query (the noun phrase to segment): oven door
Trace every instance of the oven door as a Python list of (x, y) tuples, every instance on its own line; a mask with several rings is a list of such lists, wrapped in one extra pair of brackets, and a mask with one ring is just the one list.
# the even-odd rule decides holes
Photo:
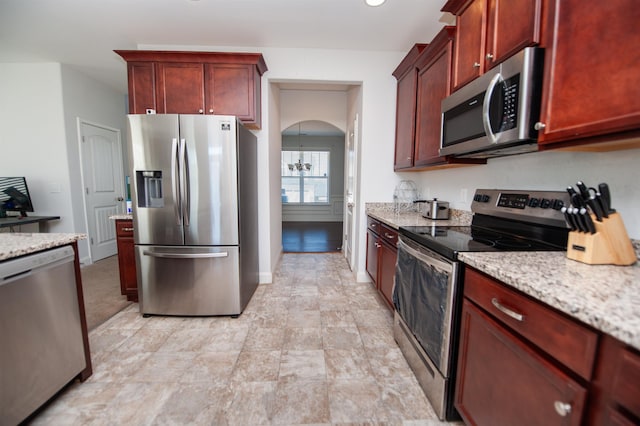
[(418, 343), (445, 379), (450, 375), (451, 349), (453, 326), (454, 300), (456, 289), (456, 280), (458, 263), (447, 259), (407, 238), (399, 236), (398, 255), (393, 296), (394, 307), (411, 332)]

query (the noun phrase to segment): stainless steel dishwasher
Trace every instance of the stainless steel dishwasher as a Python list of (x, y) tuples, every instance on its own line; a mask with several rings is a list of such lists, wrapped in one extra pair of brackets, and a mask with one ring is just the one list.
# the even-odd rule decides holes
[(23, 420), (54, 395), (86, 367), (74, 264), (74, 252), (70, 245), (0, 262), (0, 334), (1, 338), (0, 359), (0, 425), (15, 425)]

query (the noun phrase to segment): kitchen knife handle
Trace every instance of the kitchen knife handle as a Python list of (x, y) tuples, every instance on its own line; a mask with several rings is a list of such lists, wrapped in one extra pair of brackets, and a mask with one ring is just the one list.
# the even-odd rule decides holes
[(604, 214), (599, 203), (595, 197), (592, 197), (587, 200), (587, 203), (592, 211), (596, 217), (597, 221), (601, 222)]
[(564, 214), (565, 220), (572, 232), (577, 230), (577, 228), (574, 221), (573, 222), (573, 218), (569, 212), (568, 208), (564, 205), (561, 209), (561, 212)]
[(580, 211), (580, 215), (583, 219), (584, 224), (586, 225), (586, 229), (589, 233), (594, 234), (596, 233), (596, 229), (592, 219), (590, 215), (585, 208), (581, 208)]
[(601, 195), (601, 198), (608, 214), (615, 212), (615, 211), (611, 206), (611, 198), (610, 191), (607, 183), (601, 183), (598, 185), (598, 189)]
[(604, 201), (600, 192), (596, 192), (595, 197), (596, 201), (600, 207), (602, 214), (604, 218), (608, 218), (609, 216), (608, 207), (606, 206)]

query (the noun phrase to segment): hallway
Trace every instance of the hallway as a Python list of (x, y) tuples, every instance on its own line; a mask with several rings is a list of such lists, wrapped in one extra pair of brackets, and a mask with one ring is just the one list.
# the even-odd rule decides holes
[(344, 424), (424, 425), (440, 424), (392, 336), (392, 316), (370, 283), (356, 283), (343, 255), (337, 254), (284, 254), (276, 271), (273, 284), (260, 284), (245, 312), (238, 318), (220, 317), (183, 318), (179, 317), (142, 317), (134, 303), (89, 333), (94, 374), (85, 382), (72, 384), (29, 423), (37, 425), (66, 424), (129, 424), (257, 425)]
[(311, 253), (340, 252), (342, 249), (342, 244), (343, 222), (282, 222), (282, 235), (283, 251), (286, 253)]

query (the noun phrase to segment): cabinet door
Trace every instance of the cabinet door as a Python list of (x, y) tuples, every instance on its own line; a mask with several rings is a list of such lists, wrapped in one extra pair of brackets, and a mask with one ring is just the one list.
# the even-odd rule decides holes
[(249, 65), (217, 64), (206, 64), (206, 103), (207, 113), (213, 114), (230, 115), (238, 116), (242, 120), (246, 122), (256, 122), (255, 114), (254, 81), (254, 67)]
[(466, 299), (463, 303), (460, 348), (455, 396), (455, 406), (467, 424), (482, 425), (575, 425), (581, 424), (587, 391), (581, 386), (531, 349), (528, 345), (510, 333)]
[(542, 11), (541, 0), (489, 0), (487, 39), (485, 59), (485, 70), (489, 69), (526, 47), (540, 43), (541, 15)]
[(414, 160), (415, 166), (431, 165), (445, 163), (445, 158), (439, 155), (439, 151), (441, 139), (441, 101), (450, 94), (450, 69), (451, 57), (450, 52), (451, 44), (449, 43), (426, 67), (420, 70), (418, 78), (418, 100), (416, 140)]
[(640, 20), (640, 9), (636, 0), (613, 0), (606, 2), (591, 0), (550, 0), (550, 27), (555, 29), (555, 34), (549, 30), (549, 38), (546, 42), (545, 66), (541, 120), (545, 127), (539, 134), (539, 143), (546, 144), (579, 138), (609, 134), (640, 127), (640, 85), (637, 80), (640, 72), (640, 32), (637, 27)]
[(399, 170), (413, 167), (413, 161), (414, 143), (415, 135), (416, 113), (417, 69), (413, 68), (397, 81), (396, 129), (395, 150), (394, 170)]
[(392, 296), (397, 256), (397, 249), (385, 242), (380, 245), (379, 252), (380, 250), (379, 267), (380, 267), (378, 276), (379, 280), (378, 288), (384, 299), (392, 310), (393, 308)]
[(128, 300), (138, 301), (136, 268), (135, 261), (135, 257), (132, 220), (116, 220), (116, 227), (119, 274), (120, 278), (121, 294), (126, 295)]
[(145, 114), (148, 109), (156, 110), (155, 81), (155, 75), (154, 64), (151, 62), (129, 62), (127, 66), (128, 72), (129, 114)]
[(378, 268), (378, 251), (380, 246), (377, 235), (370, 231), (367, 231), (367, 248), (366, 265), (366, 269), (373, 281), (375, 286), (377, 287), (378, 278), (377, 274)]
[(453, 85), (455, 90), (484, 73), (484, 61), (481, 59), (484, 55), (484, 48), (486, 37), (485, 31), (486, 11), (486, 0), (474, 0), (458, 15), (457, 24)]
[(175, 114), (200, 114), (204, 113), (204, 65), (201, 63), (157, 63), (157, 83), (158, 113)]

